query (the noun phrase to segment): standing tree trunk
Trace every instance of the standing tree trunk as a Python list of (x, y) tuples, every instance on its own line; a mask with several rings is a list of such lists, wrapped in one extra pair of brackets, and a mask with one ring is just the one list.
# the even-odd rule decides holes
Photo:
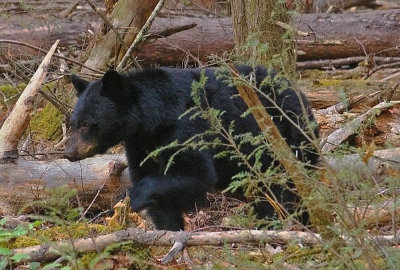
[[(128, 47), (133, 41), (159, 1), (157, 0), (140, 1), (122, 0), (115, 4), (115, 6), (110, 18), (109, 22), (118, 32), (118, 33)], [(90, 52), (90, 54), (85, 64), (86, 65), (92, 68), (105, 70), (110, 65), (115, 67), (124, 55), (127, 48), (121, 44), (121, 43), (112, 30), (108, 29), (106, 33), (97, 41), (94, 47)], [(82, 73), (88, 73), (88, 71), (83, 68)], [(114, 64), (109, 62), (113, 60)]]
[[(289, 76), (295, 72), (295, 62), (293, 57), (293, 39), (288, 39), (286, 31), (277, 24), (281, 25), (289, 29), (289, 16), (285, 7), (282, 1), (268, 0), (231, 0), (235, 40), (235, 47), (237, 51), (245, 57), (252, 63), (266, 65), (272, 63), (273, 67), (279, 71), (282, 71)], [(310, 200), (311, 191), (310, 186), (309, 176), (303, 165), (297, 162), (297, 158), (282, 136), (268, 113), (262, 105), (255, 90), (250, 86), (242, 83), (237, 85), (238, 91), (246, 104), (250, 108), (253, 116), (257, 122), (267, 141), (270, 143), (276, 157), (276, 160), (280, 162), (295, 186), (299, 195), (303, 200), (310, 214), (310, 219), (313, 224), (320, 231), (322, 238), (329, 238), (333, 236), (333, 232), (329, 229), (332, 223), (330, 212), (320, 207), (315, 200)], [(233, 67), (231, 71), (235, 77), (238, 77), (238, 73)], [(317, 142), (309, 142), (315, 145)], [(267, 42), (268, 46), (263, 45)]]
[(276, 70), (283, 71), (289, 75), (294, 74), (295, 68), (294, 48), (293, 35), (287, 29), (277, 24), (283, 24), (287, 25), (291, 20), (284, 3), (282, 1), (270, 0), (232, 0), (231, 4), (234, 32), (235, 48), (237, 53), (251, 62), (267, 66), (271, 63)]

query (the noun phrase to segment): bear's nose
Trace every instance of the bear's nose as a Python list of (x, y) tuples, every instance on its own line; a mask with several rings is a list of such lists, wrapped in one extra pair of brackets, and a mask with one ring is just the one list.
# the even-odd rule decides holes
[(63, 154), (64, 158), (68, 159), (69, 161), (73, 162), (78, 160), (76, 151), (73, 151), (67, 148), (67, 149), (64, 150)]

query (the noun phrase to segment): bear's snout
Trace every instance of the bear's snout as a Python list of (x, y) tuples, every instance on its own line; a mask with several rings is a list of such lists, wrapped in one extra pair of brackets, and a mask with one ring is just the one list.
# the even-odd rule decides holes
[(72, 150), (67, 147), (64, 151), (63, 154), (64, 158), (65, 158), (72, 162), (79, 160), (79, 158), (76, 151)]
[(98, 153), (96, 149), (97, 144), (92, 142), (92, 141), (83, 140), (81, 134), (74, 132), (72, 132), (65, 149), (63, 154), (65, 158), (72, 162), (75, 161), (81, 160), (92, 156)]

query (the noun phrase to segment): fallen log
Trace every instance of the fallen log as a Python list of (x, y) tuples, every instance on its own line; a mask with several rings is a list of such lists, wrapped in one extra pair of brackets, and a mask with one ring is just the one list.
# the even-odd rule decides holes
[[(49, 189), (64, 186), (76, 189), (83, 200), (90, 201), (95, 197), (101, 187), (96, 203), (100, 209), (110, 209), (130, 185), (129, 174), (124, 165), (126, 161), (125, 156), (121, 155), (103, 155), (72, 163), (64, 159), (59, 159), (52, 161), (30, 161), (20, 158), (14, 163), (8, 164), (0, 164), (0, 213), (4, 215), (13, 215), (19, 211), (24, 204), (40, 199), (47, 198)], [(375, 151), (366, 164), (359, 154), (347, 155), (340, 157), (326, 157), (328, 165), (335, 171), (348, 170), (354, 172), (353, 177), (374, 177), (378, 180), (390, 176), (395, 177), (400, 176), (400, 148), (395, 148)]]
[(354, 154), (334, 157), (330, 156), (326, 156), (325, 158), (329, 167), (334, 171), (338, 172), (342, 171), (346, 171), (351, 172), (351, 177), (354, 177), (354, 179), (365, 179), (373, 177), (376, 182), (380, 182), (388, 176), (396, 178), (400, 177), (400, 148), (395, 148), (391, 149), (377, 150), (365, 161), (363, 161), (364, 157), (360, 154)]
[[(372, 54), (384, 51), (377, 56), (400, 57), (400, 50), (396, 48), (400, 35), (398, 29), (400, 25), (398, 18), (400, 10), (392, 10), (337, 14), (303, 14), (293, 21), (295, 29), (308, 33), (308, 37), (301, 37), (297, 39), (297, 49), (303, 53), (297, 58), (301, 61), (309, 60), (334, 59), (361, 56), (365, 56), (363, 46), (367, 54)], [(188, 53), (205, 61), (211, 54), (220, 54), (233, 48), (233, 38), (232, 21), (230, 17), (221, 18), (180, 16), (160, 17), (156, 18), (150, 30), (156, 33), (168, 28), (196, 23), (198, 25), (192, 29), (152, 41), (141, 48), (138, 55), (142, 65), (183, 65), (196, 62), (192, 59), (187, 57)], [(85, 25), (89, 29), (100, 28), (99, 18), (95, 19), (85, 17), (79, 18), (79, 27), (71, 27), (78, 22), (58, 21), (59, 27), (53, 26), (51, 21), (46, 22), (50, 25), (42, 29), (36, 28), (32, 31), (22, 27), (10, 26), (9, 19), (2, 21), (0, 16), (0, 28), (7, 29), (2, 37), (12, 39), (20, 40), (43, 46), (48, 46), (57, 38), (61, 38), (61, 45), (65, 41), (68, 45), (70, 40), (74, 39), (68, 36), (75, 35), (77, 40), (83, 40), (78, 38), (82, 33), (88, 32), (81, 26)], [(33, 17), (29, 25), (40, 25), (40, 21), (35, 21)], [(62, 27), (68, 22), (71, 26)], [(115, 36), (112, 40), (114, 46), (115, 42)], [(71, 33), (64, 36), (64, 32)]]
[(125, 157), (124, 155), (105, 155), (86, 159), (79, 162), (72, 163), (65, 159), (58, 159), (50, 162), (46, 161), (30, 161), (20, 158), (14, 163), (4, 164), (0, 164), (0, 212), (4, 215), (11, 215), (16, 213), (20, 210), (22, 205), (37, 200), (47, 198), (49, 189), (63, 186), (67, 186), (77, 190), (80, 196), (82, 201), (91, 201), (102, 186), (102, 188), (96, 203), (100, 209), (112, 209), (112, 207), (129, 185), (130, 183), (128, 172), (124, 169)]
[[(87, 45), (90, 36), (89, 32), (95, 32), (100, 28), (100, 24), (98, 20), (92, 16), (87, 16), (79, 20), (60, 19), (58, 20), (54, 19), (50, 20), (39, 16), (32, 17), (32, 15), (26, 14), (11, 15), (7, 16), (0, 16), (0, 20), (1, 38), (24, 42), (42, 48), (49, 48), (58, 38), (60, 41), (59, 48), (67, 48), (71, 46), (80, 49)], [(36, 50), (18, 46), (6, 44), (0, 45), (7, 50), (7, 54), (14, 57), (16, 59), (31, 59), (28, 54), (35, 56), (43, 55)]]
[[(383, 11), (337, 14), (303, 14), (294, 20), (294, 29), (309, 33), (308, 37), (301, 37), (297, 39), (297, 50), (302, 52), (298, 57), (299, 61), (311, 60), (344, 58), (358, 56), (365, 56), (362, 45), (367, 54), (374, 54), (397, 46), (396, 40), (400, 39), (400, 33), (398, 29), (400, 23), (397, 19), (400, 14), (400, 10), (387, 10)], [(205, 61), (209, 55), (217, 54), (233, 48), (233, 34), (231, 18), (199, 18), (179, 16), (168, 18), (156, 18), (151, 31), (160, 31), (165, 25), (172, 26), (195, 23), (199, 26), (190, 30), (157, 40), (143, 46), (137, 57), (142, 60), (143, 64), (174, 65), (181, 63), (186, 59), (187, 52)], [(382, 56), (400, 57), (400, 50), (394, 49), (378, 54)], [(194, 62), (191, 58), (187, 60)]]
[[(300, 85), (300, 89), (304, 92), (311, 103), (314, 109), (324, 109), (336, 104), (342, 101), (342, 98), (340, 96), (339, 91), (337, 91), (337, 87), (328, 86), (316, 87), (314, 84), (311, 88), (306, 84)], [(370, 80), (365, 87), (358, 87), (346, 88), (345, 91), (347, 97), (353, 98), (361, 95), (372, 96), (378, 91), (381, 92), (387, 92), (394, 87), (392, 87), (392, 83), (388, 83), (384, 84), (378, 81), (379, 82)], [(392, 100), (400, 100), (400, 91), (396, 91), (393, 95)], [(371, 99), (366, 103), (362, 105), (373, 106), (377, 104), (371, 104)], [(299, 82), (302, 83), (302, 81)]]
[[(340, 59), (317, 60), (304, 61), (296, 63), (296, 67), (301, 70), (304, 69), (322, 69), (320, 68), (330, 69), (343, 66), (353, 66), (365, 62), (368, 58), (364, 56), (357, 56), (355, 57), (351, 57)], [(393, 64), (400, 65), (400, 57), (374, 57), (373, 60), (377, 66), (378, 65)]]

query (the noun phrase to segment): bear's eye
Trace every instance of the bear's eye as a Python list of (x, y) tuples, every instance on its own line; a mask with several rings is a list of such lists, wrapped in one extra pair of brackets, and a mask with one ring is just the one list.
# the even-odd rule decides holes
[(81, 127), (88, 128), (90, 127), (90, 123), (88, 121), (84, 121), (81, 125)]

